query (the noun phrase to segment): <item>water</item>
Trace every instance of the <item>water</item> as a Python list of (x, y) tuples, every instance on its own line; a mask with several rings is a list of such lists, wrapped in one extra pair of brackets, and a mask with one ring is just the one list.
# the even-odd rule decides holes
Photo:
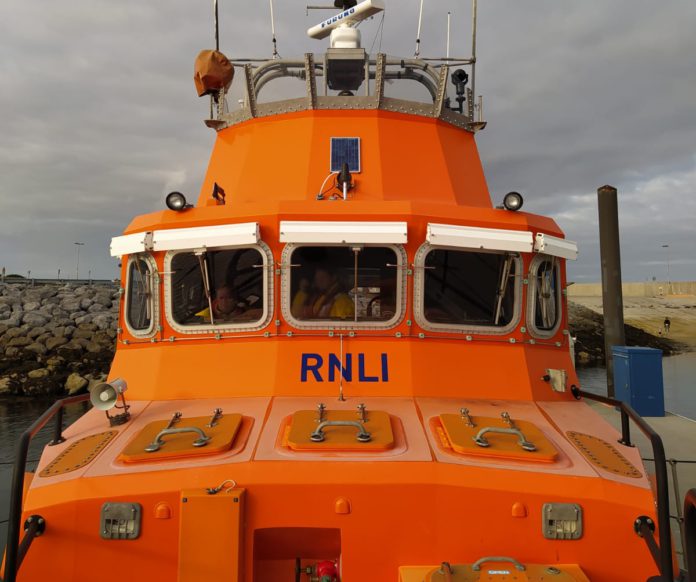
[[(684, 354), (663, 358), (663, 374), (665, 405), (667, 411), (696, 421), (696, 351)], [(595, 367), (591, 368), (578, 368), (578, 375), (583, 389), (594, 393), (606, 395), (607, 388), (606, 379), (606, 369), (602, 367)]]
[[(12, 399), (0, 401), (0, 548), (4, 548), (6, 541), (10, 489), (13, 467), (12, 463), (15, 456), (15, 447), (20, 436), (43, 412), (53, 404), (54, 399)], [(34, 438), (29, 447), (27, 468), (31, 471), (35, 468), (42, 449), (53, 437), (55, 422), (49, 422)], [(67, 406), (64, 415), (64, 426), (69, 425), (82, 415), (86, 408), (85, 404), (79, 403)]]
[[(35, 400), (0, 400), (0, 479), (0, 548), (4, 547), (6, 540), (6, 523), (8, 512), (8, 502), (13, 460), (17, 440), (24, 430), (52, 404), (52, 400)], [(696, 420), (696, 352), (692, 352), (663, 359), (665, 398), (665, 408), (670, 412)], [(590, 392), (606, 395), (606, 369), (599, 367), (578, 369), (578, 373), (582, 388)], [(33, 469), (42, 449), (52, 438), (55, 423), (51, 422), (33, 439), (29, 452), (28, 459), (35, 462), (28, 463), (28, 469)], [(76, 404), (66, 408), (65, 419), (66, 426), (78, 418), (85, 410), (85, 404)]]

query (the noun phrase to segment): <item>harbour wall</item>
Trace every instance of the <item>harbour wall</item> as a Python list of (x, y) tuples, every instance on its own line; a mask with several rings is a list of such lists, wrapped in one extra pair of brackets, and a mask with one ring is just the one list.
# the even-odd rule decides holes
[[(696, 282), (681, 282), (652, 281), (648, 282), (626, 282), (622, 284), (623, 297), (662, 297), (672, 295), (696, 295)], [(568, 298), (579, 297), (602, 297), (602, 283), (576, 283), (567, 288)]]
[(116, 283), (89, 284), (57, 283), (38, 284), (14, 282), (0, 285), (0, 395), (55, 395), (79, 392), (104, 378), (113, 359), (118, 320), (119, 292)]

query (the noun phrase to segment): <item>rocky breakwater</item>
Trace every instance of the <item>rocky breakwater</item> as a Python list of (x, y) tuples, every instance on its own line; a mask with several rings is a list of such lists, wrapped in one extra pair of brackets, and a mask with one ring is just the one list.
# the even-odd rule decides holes
[(114, 355), (118, 315), (118, 290), (116, 286), (88, 285), (81, 286), (50, 284), (33, 286), (22, 284), (0, 284), (0, 395), (53, 395), (74, 394), (105, 378)]

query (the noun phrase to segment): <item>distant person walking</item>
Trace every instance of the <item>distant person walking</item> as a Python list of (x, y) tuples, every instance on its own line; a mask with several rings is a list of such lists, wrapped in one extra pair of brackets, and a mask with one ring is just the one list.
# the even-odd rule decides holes
[(670, 330), (671, 324), (670, 318), (666, 317), (663, 323), (665, 335), (668, 335)]

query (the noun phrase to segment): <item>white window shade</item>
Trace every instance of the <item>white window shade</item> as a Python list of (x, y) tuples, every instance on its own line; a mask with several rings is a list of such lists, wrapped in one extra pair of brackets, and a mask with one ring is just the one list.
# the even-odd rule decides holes
[(112, 257), (120, 257), (124, 255), (128, 255), (152, 250), (152, 242), (153, 232), (141, 232), (132, 234), (120, 236), (112, 238), (110, 248), (110, 253)]
[(533, 236), (531, 232), (461, 226), (429, 223), (426, 239), (430, 244), (463, 248), (518, 252), (532, 252)]
[(537, 233), (534, 244), (534, 250), (538, 252), (570, 260), (576, 260), (578, 255), (578, 250), (577, 243), (542, 233)]
[(389, 244), (405, 244), (407, 240), (407, 222), (319, 222), (297, 221), (280, 221), (280, 242), (289, 243), (368, 244), (374, 243)]
[(226, 225), (165, 230), (158, 230), (153, 233), (153, 251), (163, 251), (202, 248), (210, 248), (257, 244), (259, 240), (259, 223), (241, 223), (243, 224)]

